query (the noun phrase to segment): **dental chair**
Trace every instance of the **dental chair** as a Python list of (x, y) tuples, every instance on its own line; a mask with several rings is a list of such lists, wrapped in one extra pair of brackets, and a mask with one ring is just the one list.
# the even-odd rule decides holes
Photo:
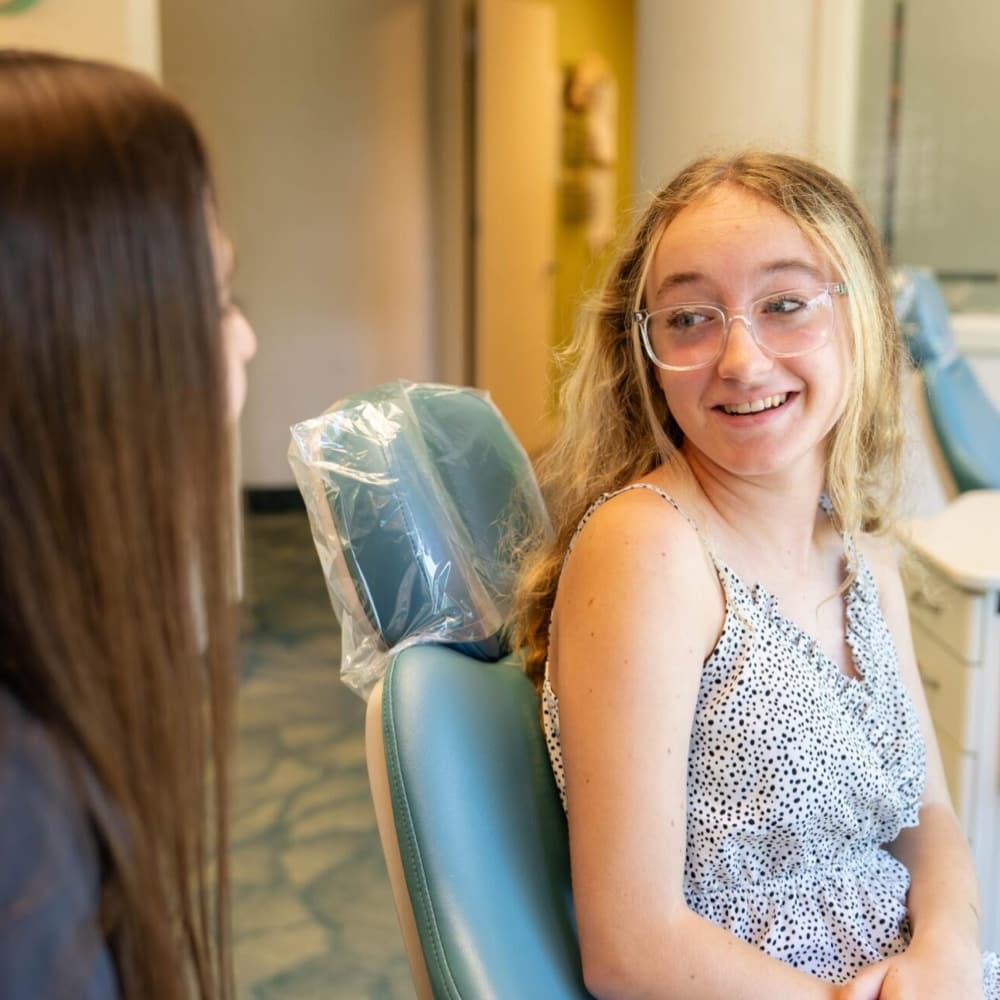
[(929, 271), (905, 267), (897, 272), (894, 281), (896, 311), (915, 370), (907, 396), (907, 432), (909, 436), (909, 495), (918, 508), (908, 513), (928, 515), (938, 512), (960, 493), (981, 489), (1000, 489), (1000, 415), (954, 342), (948, 308), (936, 280)]
[(378, 826), (413, 979), (420, 998), (560, 1000), (585, 997), (570, 889), (567, 832), (540, 731), (535, 690), (512, 658), (485, 664), (444, 646), (413, 646), (394, 657), (369, 702), (366, 721), (367, 761)]
[[(465, 622), (486, 588), (488, 602), (502, 604), (512, 582), (496, 551), (516, 551), (510, 534), (528, 530), (533, 511), (543, 510), (528, 458), (492, 404), (480, 392), (399, 382), (344, 401), (335, 412), (298, 428), (300, 461), (292, 457), (334, 603), (353, 649), (344, 658), (366, 663), (344, 679), (366, 697), (366, 757), (379, 832), (417, 996), (466, 1000), (585, 997), (570, 887), (567, 830), (541, 732), (536, 691), (505, 644), (501, 618), (483, 617), (474, 628)], [(301, 458), (308, 453), (312, 472), (304, 473)]]

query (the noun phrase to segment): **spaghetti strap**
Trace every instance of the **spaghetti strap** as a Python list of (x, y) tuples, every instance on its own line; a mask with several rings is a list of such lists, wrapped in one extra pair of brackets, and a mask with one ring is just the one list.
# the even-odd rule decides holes
[[(845, 531), (840, 531), (841, 538), (849, 579), (853, 579), (860, 571), (859, 555), (853, 534)], [(831, 521), (835, 522), (833, 503), (825, 492), (820, 495), (819, 505)]]
[(563, 569), (584, 527), (596, 511), (608, 501), (624, 493), (639, 489), (650, 491), (669, 503), (692, 528), (696, 534), (715, 570), (722, 586), (727, 608), (731, 602), (729, 578), (725, 565), (717, 556), (709, 540), (694, 519), (684, 509), (671, 494), (651, 483), (633, 483), (601, 495), (592, 503), (581, 518), (567, 547), (562, 564)]

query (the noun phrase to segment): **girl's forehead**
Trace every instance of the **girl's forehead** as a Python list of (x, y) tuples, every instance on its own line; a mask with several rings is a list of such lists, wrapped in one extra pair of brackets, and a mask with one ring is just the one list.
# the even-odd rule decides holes
[(683, 208), (664, 229), (660, 238), (660, 244), (689, 244), (692, 240), (709, 245), (720, 238), (731, 240), (743, 238), (755, 239), (782, 240), (811, 245), (798, 223), (782, 209), (755, 193), (734, 185), (724, 184), (712, 190)]
[(648, 278), (657, 287), (667, 273), (712, 278), (724, 273), (777, 270), (779, 265), (799, 264), (818, 273), (830, 270), (828, 257), (791, 216), (763, 197), (736, 185), (723, 184), (683, 208), (660, 232), (652, 249)]

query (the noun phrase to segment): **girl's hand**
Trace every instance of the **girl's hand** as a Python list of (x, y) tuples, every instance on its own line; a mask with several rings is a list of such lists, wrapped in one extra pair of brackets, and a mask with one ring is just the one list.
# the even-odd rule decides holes
[(866, 967), (852, 980), (840, 988), (836, 996), (836, 1000), (880, 1000), (882, 986), (889, 970), (891, 960), (885, 960)]
[(942, 941), (918, 945), (915, 941), (903, 955), (884, 960), (864, 969), (849, 983), (842, 986), (836, 1000), (983, 1000), (981, 957), (977, 949)]

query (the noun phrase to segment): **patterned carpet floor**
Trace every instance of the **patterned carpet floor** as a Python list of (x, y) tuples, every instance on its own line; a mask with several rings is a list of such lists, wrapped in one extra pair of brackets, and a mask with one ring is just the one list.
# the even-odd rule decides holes
[(364, 703), (339, 681), (339, 629), (329, 602), (305, 513), (249, 514), (246, 525), (246, 597), (241, 658), (237, 784), (233, 818), (233, 890), (236, 961), (240, 1000), (309, 1000), (313, 998), (411, 1000), (414, 995), (378, 839), (364, 761)]

